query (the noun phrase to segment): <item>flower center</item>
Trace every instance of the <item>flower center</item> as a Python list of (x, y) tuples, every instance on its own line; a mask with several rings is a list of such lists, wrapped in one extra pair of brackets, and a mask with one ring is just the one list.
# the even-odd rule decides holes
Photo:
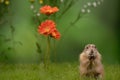
[(50, 31), (50, 28), (46, 27), (48, 28), (45, 28), (45, 31), (48, 32)]

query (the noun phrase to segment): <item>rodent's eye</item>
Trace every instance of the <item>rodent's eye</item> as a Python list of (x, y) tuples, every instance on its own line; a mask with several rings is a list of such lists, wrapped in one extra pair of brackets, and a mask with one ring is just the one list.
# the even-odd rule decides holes
[(86, 49), (90, 48), (88, 47), (87, 45)]
[(96, 48), (96, 47), (97, 46), (93, 47)]

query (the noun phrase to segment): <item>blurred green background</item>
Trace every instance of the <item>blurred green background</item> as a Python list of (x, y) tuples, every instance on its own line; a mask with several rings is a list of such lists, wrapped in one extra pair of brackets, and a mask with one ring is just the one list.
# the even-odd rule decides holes
[[(52, 41), (51, 50), (51, 58), (53, 62), (78, 62), (79, 55), (82, 51), (83, 50), (85, 45), (91, 43), (95, 44), (102, 55), (103, 57), (103, 62), (106, 63), (113, 64), (120, 63), (120, 51), (119, 47), (120, 47), (119, 25), (120, 13), (119, 8), (120, 8), (119, 4), (119, 0), (105, 0), (101, 5), (96, 7), (97, 8), (90, 8), (91, 12), (87, 14), (82, 14), (81, 12), (82, 17), (73, 24), (72, 23), (78, 16), (79, 11), (82, 9), (83, 5), (89, 1), (91, 0), (77, 0), (72, 6), (68, 8), (66, 12), (59, 17), (56, 18), (57, 26), (57, 27), (61, 34), (61, 38), (60, 40)], [(27, 0), (11, 0), (10, 3), (8, 12), (4, 13), (4, 15), (0, 17), (0, 62), (15, 63), (38, 63), (42, 61), (43, 61), (43, 56), (45, 51), (46, 41), (45, 37), (42, 36), (37, 33), (37, 26), (38, 28), (39, 24), (35, 23), (33, 17), (34, 15), (30, 8), (31, 3)], [(60, 6), (60, 12), (56, 13), (59, 15), (64, 7), (65, 6)], [(56, 51), (54, 53), (53, 46), (55, 42), (56, 47)], [(39, 6), (40, 5), (36, 4), (38, 10), (39, 12)], [(72, 1), (70, 0), (66, 0), (67, 2)], [(64, 3), (59, 3), (62, 4)]]

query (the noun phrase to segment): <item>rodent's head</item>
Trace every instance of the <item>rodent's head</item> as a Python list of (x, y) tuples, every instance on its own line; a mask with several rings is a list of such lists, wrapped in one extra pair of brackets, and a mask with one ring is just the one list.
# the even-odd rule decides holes
[(96, 57), (98, 52), (96, 46), (93, 44), (89, 44), (85, 46), (84, 51), (84, 52), (89, 59), (90, 60), (94, 60)]

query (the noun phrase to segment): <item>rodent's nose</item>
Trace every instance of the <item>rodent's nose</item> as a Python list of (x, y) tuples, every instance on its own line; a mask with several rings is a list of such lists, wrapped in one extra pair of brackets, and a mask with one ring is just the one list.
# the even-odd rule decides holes
[(93, 52), (93, 50), (91, 50), (91, 55)]
[(92, 49), (89, 54), (91, 57), (93, 55), (94, 51)]
[(89, 54), (90, 56), (94, 54), (92, 53), (91, 51)]

